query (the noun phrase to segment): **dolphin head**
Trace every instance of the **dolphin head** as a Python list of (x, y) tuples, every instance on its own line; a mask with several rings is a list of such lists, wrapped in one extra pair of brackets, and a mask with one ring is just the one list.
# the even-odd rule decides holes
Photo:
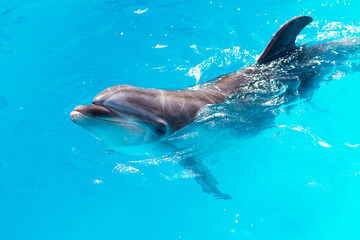
[(71, 112), (70, 116), (72, 121), (89, 131), (96, 137), (110, 147), (117, 147), (125, 145), (135, 145), (153, 142), (158, 140), (168, 134), (169, 130), (165, 121), (150, 108), (152, 102), (144, 98), (148, 95), (141, 94), (143, 90), (129, 86), (119, 85), (107, 89), (96, 96), (93, 100), (92, 105), (79, 105)]

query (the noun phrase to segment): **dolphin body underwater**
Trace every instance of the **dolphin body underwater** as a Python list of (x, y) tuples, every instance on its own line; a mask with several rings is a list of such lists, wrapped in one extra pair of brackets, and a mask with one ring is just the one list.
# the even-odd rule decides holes
[[(233, 73), (221, 76), (195, 87), (176, 91), (152, 89), (144, 89), (127, 85), (120, 85), (111, 87), (98, 94), (93, 100), (92, 105), (78, 105), (70, 114), (72, 121), (86, 129), (110, 147), (144, 144), (154, 142), (172, 134), (188, 125), (197, 119), (199, 112), (204, 106), (223, 103), (233, 98), (242, 106), (256, 105), (269, 105), (274, 87), (281, 85), (281, 91), (276, 92), (276, 99), (282, 99), (279, 103), (270, 103), (272, 107), (291, 103), (301, 99), (309, 99), (314, 91), (326, 77), (334, 71), (335, 66), (343, 64), (346, 60), (348, 53), (359, 50), (359, 42), (354, 39), (328, 42), (308, 47), (304, 45), (297, 47), (295, 43), (296, 37), (305, 26), (312, 22), (312, 18), (308, 16), (300, 16), (292, 19), (284, 24), (274, 35), (262, 53), (254, 64)], [(203, 191), (212, 194), (217, 198), (230, 199), (229, 195), (219, 191), (216, 180), (202, 163), (191, 158), (180, 159), (180, 164), (195, 175), (195, 179), (202, 187)]]

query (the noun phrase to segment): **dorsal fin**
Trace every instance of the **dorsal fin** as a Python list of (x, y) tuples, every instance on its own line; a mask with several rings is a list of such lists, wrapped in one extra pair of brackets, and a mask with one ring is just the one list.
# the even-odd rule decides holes
[(292, 19), (285, 23), (274, 35), (258, 59), (256, 63), (260, 63), (258, 64), (269, 62), (284, 55), (289, 52), (295, 49), (295, 41), (296, 37), (305, 26), (312, 22), (312, 18), (308, 16), (300, 16)]

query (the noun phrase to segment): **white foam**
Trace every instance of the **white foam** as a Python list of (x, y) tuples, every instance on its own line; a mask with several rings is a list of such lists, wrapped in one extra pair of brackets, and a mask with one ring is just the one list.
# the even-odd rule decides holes
[(141, 10), (143, 9), (139, 9), (133, 12), (136, 14), (142, 14), (148, 11), (148, 8), (145, 9)]

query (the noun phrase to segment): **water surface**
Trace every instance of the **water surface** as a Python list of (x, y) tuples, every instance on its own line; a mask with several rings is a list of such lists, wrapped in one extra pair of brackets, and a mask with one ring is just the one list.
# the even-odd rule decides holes
[[(78, 104), (89, 104), (94, 96), (105, 88), (119, 84), (128, 84), (144, 87), (175, 89), (187, 87), (242, 68), (255, 62), (274, 32), (286, 21), (297, 15), (311, 15), (315, 21), (301, 33), (297, 43), (315, 43), (360, 36), (359, 2), (354, 0), (326, 1), (313, 0), (279, 1), (260, 0), (256, 1), (120, 1), (89, 0), (85, 1), (21, 0), (0, 1), (0, 132), (2, 137), (0, 151), (0, 239), (262, 239), (358, 239), (360, 235), (359, 227), (360, 141), (359, 74), (348, 70), (338, 72), (316, 92), (310, 101), (300, 103), (280, 113), (271, 127), (255, 133), (243, 135), (222, 126), (221, 118), (213, 118), (214, 126), (201, 125), (201, 121), (182, 133), (179, 143), (196, 143), (198, 153), (219, 182), (219, 188), (233, 197), (230, 201), (217, 200), (202, 191), (189, 174), (176, 164), (176, 156), (143, 148), (121, 152), (110, 151), (91, 135), (71, 122), (68, 114)], [(133, 154), (137, 152), (148, 152), (148, 156)], [(202, 142), (195, 141), (200, 133)]]

